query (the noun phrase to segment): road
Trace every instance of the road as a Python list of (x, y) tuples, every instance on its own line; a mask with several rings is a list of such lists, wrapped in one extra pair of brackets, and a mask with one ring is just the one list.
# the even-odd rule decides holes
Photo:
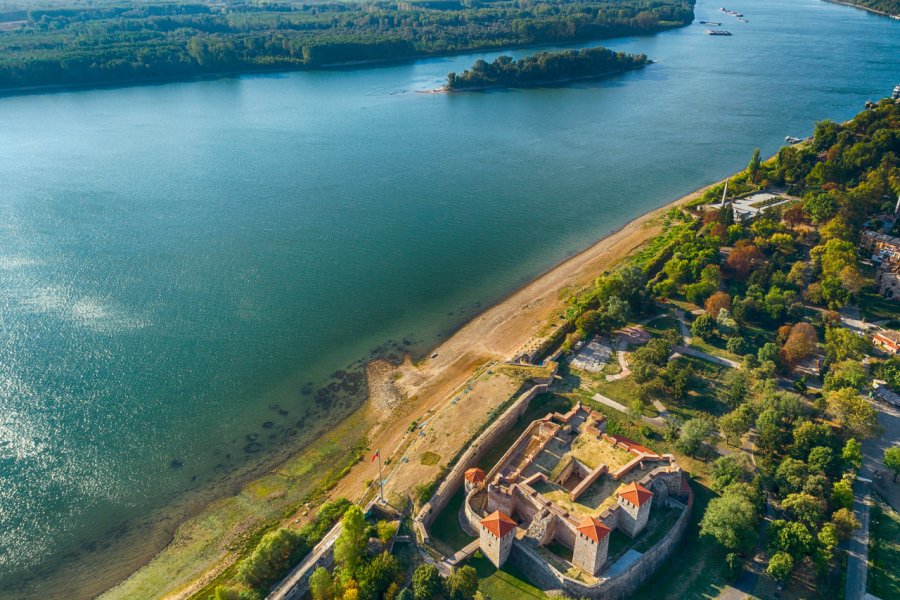
[(857, 480), (854, 484), (854, 499), (853, 508), (854, 514), (860, 523), (860, 528), (856, 530), (847, 543), (847, 554), (848, 558), (845, 594), (845, 600), (864, 600), (866, 596), (867, 562), (868, 557), (869, 525), (870, 506), (872, 502), (867, 482)]

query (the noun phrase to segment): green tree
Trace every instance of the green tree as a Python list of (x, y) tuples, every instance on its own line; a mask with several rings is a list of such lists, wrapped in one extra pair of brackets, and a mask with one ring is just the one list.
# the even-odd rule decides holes
[(844, 478), (833, 483), (831, 498), (832, 505), (844, 509), (848, 509), (852, 508), (853, 500), (853, 495), (852, 482), (849, 478)]
[(725, 548), (732, 551), (743, 552), (749, 551), (755, 544), (757, 536), (757, 529), (758, 519), (756, 506), (744, 495), (737, 493), (726, 493), (722, 497), (711, 499), (700, 522), (700, 529), (701, 535), (713, 537)]
[(831, 523), (835, 528), (837, 535), (840, 540), (847, 540), (852, 535), (853, 531), (859, 528), (860, 524), (850, 509), (845, 507), (837, 510), (833, 513)]
[(846, 442), (841, 452), (841, 460), (845, 469), (856, 472), (861, 468), (863, 460), (862, 448), (860, 443), (851, 437)]
[(691, 325), (691, 334), (702, 339), (707, 340), (711, 338), (715, 330), (716, 322), (712, 316), (704, 313), (704, 314), (698, 316)]
[(788, 457), (783, 459), (776, 470), (775, 478), (782, 495), (799, 492), (803, 489), (804, 483), (808, 476), (808, 472), (807, 465), (803, 461)]
[(759, 148), (755, 148), (748, 166), (748, 172), (751, 181), (755, 184), (759, 183), (761, 161)]
[(826, 404), (828, 412), (852, 435), (857, 438), (864, 439), (870, 438), (877, 434), (880, 430), (877, 420), (877, 412), (873, 406), (854, 389), (850, 388), (843, 388), (829, 392), (826, 396)]
[(886, 467), (894, 472), (893, 480), (895, 483), (900, 472), (900, 446), (893, 446), (885, 450), (884, 455), (883, 462)]
[(334, 596), (335, 591), (333, 579), (331, 573), (326, 569), (322, 567), (318, 567), (311, 575), (309, 581), (310, 592), (312, 596), (313, 600), (331, 600)]
[(715, 429), (712, 423), (705, 419), (695, 418), (689, 420), (682, 426), (676, 446), (681, 452), (690, 456), (695, 456), (704, 444), (714, 433)]
[(813, 472), (817, 471), (823, 473), (829, 473), (834, 465), (834, 452), (830, 447), (820, 446), (816, 446), (809, 451), (807, 462), (808, 465)]
[(758, 349), (757, 356), (760, 363), (764, 363), (768, 362), (777, 363), (779, 360), (779, 349), (777, 345), (771, 342), (768, 342)]
[(783, 552), (776, 552), (770, 559), (766, 569), (767, 574), (780, 583), (785, 583), (790, 579), (794, 566), (794, 561), (790, 554)]
[(414, 600), (431, 600), (441, 591), (442, 585), (442, 580), (437, 568), (433, 565), (429, 564), (422, 564), (417, 567), (413, 574), (412, 585)]
[(725, 375), (726, 397), (727, 402), (733, 409), (742, 404), (746, 398), (749, 391), (749, 382), (747, 376), (743, 370), (731, 370)]
[(841, 327), (827, 327), (825, 334), (825, 353), (826, 359), (831, 365), (846, 360), (861, 360), (869, 348), (869, 344), (866, 339), (853, 333), (848, 329)]
[(237, 578), (252, 588), (261, 589), (267, 587), (285, 574), (290, 566), (309, 551), (309, 547), (302, 535), (296, 530), (284, 528), (280, 528), (264, 535), (251, 554), (238, 565)]
[(801, 458), (808, 456), (811, 449), (817, 446), (829, 446), (834, 443), (835, 437), (830, 428), (827, 424), (821, 423), (821, 424), (806, 420), (801, 420), (795, 424), (792, 434), (794, 455)]
[(769, 545), (773, 550), (787, 552), (796, 560), (800, 560), (805, 556), (811, 554), (815, 547), (815, 540), (807, 527), (800, 522), (775, 519), (769, 527)]
[(742, 405), (719, 419), (719, 426), (723, 433), (728, 443), (734, 446), (738, 446), (742, 435), (750, 430), (753, 425), (753, 415), (752, 408), (746, 405)]
[(865, 387), (868, 381), (868, 374), (865, 367), (860, 361), (849, 359), (837, 363), (831, 366), (824, 380), (824, 391), (831, 391), (843, 388), (853, 388), (859, 390)]
[(452, 600), (473, 600), (478, 589), (478, 579), (476, 571), (472, 566), (464, 566), (454, 571), (447, 579), (445, 585), (448, 597)]
[(357, 505), (353, 505), (346, 511), (342, 520), (342, 528), (339, 536), (335, 543), (334, 552), (335, 561), (351, 574), (355, 574), (360, 566), (363, 560), (368, 539), (366, 522), (361, 508)]
[(415, 600), (413, 593), (409, 588), (403, 588), (397, 595), (395, 600)]
[(749, 475), (751, 467), (749, 461), (743, 453), (738, 454), (726, 455), (715, 460), (712, 466), (712, 488), (716, 491), (720, 493), (733, 483), (745, 481)]
[(782, 501), (782, 507), (792, 516), (815, 530), (821, 521), (825, 508), (824, 504), (821, 499), (812, 496), (812, 495), (801, 492), (787, 495)]

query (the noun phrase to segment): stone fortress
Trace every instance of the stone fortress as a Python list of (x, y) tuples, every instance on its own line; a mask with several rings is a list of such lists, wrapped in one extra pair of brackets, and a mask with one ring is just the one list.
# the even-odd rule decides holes
[[(523, 566), (569, 592), (590, 597), (619, 597), (624, 588), (611, 580), (635, 570), (646, 556), (668, 555), (681, 533), (693, 497), (686, 477), (672, 455), (659, 454), (624, 437), (606, 434), (606, 417), (579, 404), (566, 414), (552, 413), (532, 423), (488, 473), (473, 467), (464, 472), (465, 500), (459, 522), (467, 532), (478, 537), (480, 551), (498, 568), (514, 555)], [(608, 565), (609, 545), (612, 532), (618, 530), (632, 539), (642, 534), (652, 520), (651, 511), (659, 515), (680, 511), (671, 532), (658, 538), (667, 548), (645, 548), (643, 553), (631, 550)], [(649, 573), (620, 578), (638, 582)], [(663, 527), (672, 521), (656, 518)]]

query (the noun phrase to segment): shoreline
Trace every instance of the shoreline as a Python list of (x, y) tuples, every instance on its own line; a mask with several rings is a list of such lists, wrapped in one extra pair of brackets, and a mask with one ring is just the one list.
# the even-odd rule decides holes
[(861, 5), (839, 0), (824, 0), (827, 2), (863, 10), (880, 16), (884, 16), (896, 20), (900, 20), (900, 15), (896, 15)]
[[(558, 293), (565, 288), (579, 289), (661, 232), (659, 217), (671, 208), (691, 201), (708, 189), (721, 183), (717, 181), (676, 199), (618, 226), (577, 253), (562, 259), (552, 267), (516, 289), (463, 324), (415, 364), (408, 355), (402, 365), (376, 369), (373, 361), (367, 366), (369, 395), (365, 402), (349, 416), (341, 419), (326, 433), (310, 440), (265, 474), (248, 482), (238, 492), (207, 505), (182, 523), (168, 545), (100, 596), (107, 598), (129, 597), (138, 589), (146, 591), (147, 580), (155, 580), (153, 571), (172, 564), (172, 553), (177, 553), (183, 537), (217, 516), (228, 502), (243, 498), (248, 489), (279, 472), (313, 461), (328, 438), (338, 431), (352, 432), (367, 440), (369, 449), (381, 449), (384, 456), (394, 453), (403, 443), (409, 422), (441, 407), (452, 393), (486, 362), (509, 359), (542, 338), (541, 332), (550, 325), (552, 315), (562, 304)], [(229, 547), (238, 531), (253, 527), (243, 522), (221, 532), (218, 539), (209, 541), (219, 547), (214, 556), (197, 557), (192, 566), (181, 570), (182, 578), (173, 578), (159, 593), (173, 599), (190, 598), (235, 562), (237, 556)], [(355, 500), (365, 494), (367, 480), (372, 478), (368, 461), (356, 461), (326, 494), (326, 500), (343, 496)], [(285, 522), (300, 519), (296, 511)]]
[(334, 71), (374, 68), (411, 63), (421, 60), (462, 56), (469, 54), (510, 51), (554, 47), (566, 48), (605, 41), (633, 37), (649, 37), (690, 26), (693, 22), (682, 25), (669, 26), (650, 32), (636, 32), (597, 37), (591, 36), (580, 39), (549, 41), (515, 45), (501, 44), (493, 44), (447, 52), (426, 52), (409, 56), (339, 62), (313, 66), (307, 65), (281, 65), (269, 67), (234, 69), (180, 75), (128, 78), (105, 82), (91, 82), (22, 86), (7, 88), (0, 88), (0, 98), (57, 93), (150, 86), (215, 80), (257, 75), (284, 75), (299, 72)]

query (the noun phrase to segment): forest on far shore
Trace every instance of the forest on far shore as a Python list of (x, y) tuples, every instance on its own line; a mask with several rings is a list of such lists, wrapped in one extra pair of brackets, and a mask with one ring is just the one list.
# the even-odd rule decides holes
[(0, 6), (0, 90), (55, 85), (89, 85), (231, 73), (318, 68), (343, 64), (395, 60), (496, 48), (594, 40), (610, 37), (652, 33), (692, 23), (694, 0), (535, 0), (527, 3), (510, 0), (424, 0), (407, 2), (251, 3), (243, 0), (212, 4), (183, 2), (115, 3), (101, 1), (91, 6), (54, 4), (45, 9), (6, 0)]

